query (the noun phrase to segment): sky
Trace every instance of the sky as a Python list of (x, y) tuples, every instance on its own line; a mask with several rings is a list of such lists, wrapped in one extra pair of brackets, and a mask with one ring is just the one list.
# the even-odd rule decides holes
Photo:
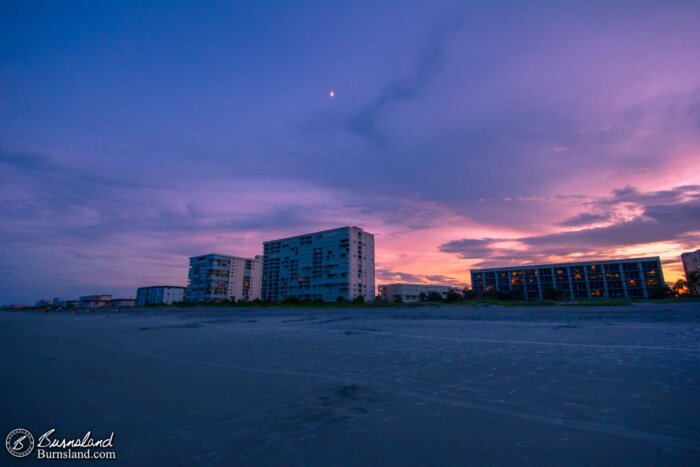
[(160, 284), (186, 285), (188, 257), (213, 252), (242, 256), (262, 254), (262, 241), (353, 224), (375, 234), (377, 282), (469, 283), (469, 268), (637, 256), (661, 256), (667, 281), (681, 277), (679, 254), (700, 246), (700, 1), (463, 2), (455, 1), (242, 2), (20, 1), (0, 2), (0, 303), (31, 303), (37, 299), (103, 293), (134, 297), (136, 287)]

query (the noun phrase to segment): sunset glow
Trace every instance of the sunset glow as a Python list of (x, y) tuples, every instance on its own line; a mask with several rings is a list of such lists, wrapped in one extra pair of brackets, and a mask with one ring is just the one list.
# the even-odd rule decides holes
[[(0, 17), (0, 140), (1, 298), (7, 303), (101, 291), (126, 295), (145, 283), (186, 284), (188, 256), (211, 252), (248, 256), (262, 253), (262, 241), (352, 224), (376, 235), (377, 282), (469, 283), (469, 268), (651, 255), (661, 255), (666, 281), (681, 277), (679, 253), (700, 248), (700, 61), (692, 59), (700, 48), (696, 8), (689, 3), (562, 5), (437, 4), (421, 2), (399, 8), (386, 4), (373, 6), (370, 22), (358, 5), (340, 9), (326, 6), (254, 9), (258, 24), (274, 24), (274, 34), (249, 26), (247, 13), (198, 9), (192, 4), (170, 5), (145, 17), (117, 4), (120, 14), (88, 4), (55, 6), (51, 14), (38, 14), (30, 4), (10, 9)], [(96, 34), (90, 25), (99, 23), (113, 33)], [(121, 14), (140, 18), (137, 22), (120, 22)], [(408, 28), (387, 19), (397, 13)], [(190, 30), (207, 32), (191, 41)]]

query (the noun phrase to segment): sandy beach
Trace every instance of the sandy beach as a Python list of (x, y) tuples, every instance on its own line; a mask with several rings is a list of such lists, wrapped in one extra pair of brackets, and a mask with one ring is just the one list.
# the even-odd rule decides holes
[(194, 308), (85, 313), (0, 312), (1, 427), (7, 432), (19, 426), (40, 434), (52, 428), (67, 435), (115, 433), (116, 463), (127, 465), (515, 465), (692, 465), (700, 459), (700, 306), (696, 303), (642, 304), (622, 307), (529, 307), (525, 308), (469, 307), (358, 309), (265, 308), (261, 309)]

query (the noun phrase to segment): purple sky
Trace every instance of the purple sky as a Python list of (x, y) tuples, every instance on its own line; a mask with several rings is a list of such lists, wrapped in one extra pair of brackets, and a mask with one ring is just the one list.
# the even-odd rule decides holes
[(375, 234), (378, 280), (466, 283), (470, 267), (634, 255), (662, 255), (668, 280), (678, 277), (678, 253), (700, 245), (700, 2), (424, 2), (148, 2), (113, 2), (3, 1), (0, 10), (0, 304), (102, 292), (134, 297), (136, 286), (186, 282), (188, 256), (214, 251), (239, 255), (261, 254), (263, 240), (343, 225), (358, 225)]

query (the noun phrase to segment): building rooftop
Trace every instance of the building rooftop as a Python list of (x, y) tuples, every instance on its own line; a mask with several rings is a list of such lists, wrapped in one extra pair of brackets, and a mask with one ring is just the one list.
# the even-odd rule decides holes
[(527, 269), (538, 268), (561, 267), (577, 265), (602, 264), (625, 262), (648, 261), (660, 261), (660, 257), (657, 256), (653, 257), (630, 258), (606, 260), (593, 260), (557, 263), (533, 264), (508, 266), (504, 267), (486, 268), (471, 269), (470, 272), (496, 271), (500, 270)]
[(286, 240), (290, 240), (303, 237), (308, 237), (306, 236), (321, 234), (335, 231), (347, 229), (354, 228), (364, 232), (362, 228), (355, 226), (345, 226), (341, 227), (336, 228), (302, 234), (281, 238), (265, 241), (262, 243), (269, 243)]
[(228, 258), (233, 258), (247, 260), (251, 260), (255, 258), (248, 257), (244, 257), (226, 254), (214, 253), (208, 253), (206, 254), (202, 254), (189, 257), (189, 259), (191, 259), (203, 257), (212, 257), (212, 256)]

